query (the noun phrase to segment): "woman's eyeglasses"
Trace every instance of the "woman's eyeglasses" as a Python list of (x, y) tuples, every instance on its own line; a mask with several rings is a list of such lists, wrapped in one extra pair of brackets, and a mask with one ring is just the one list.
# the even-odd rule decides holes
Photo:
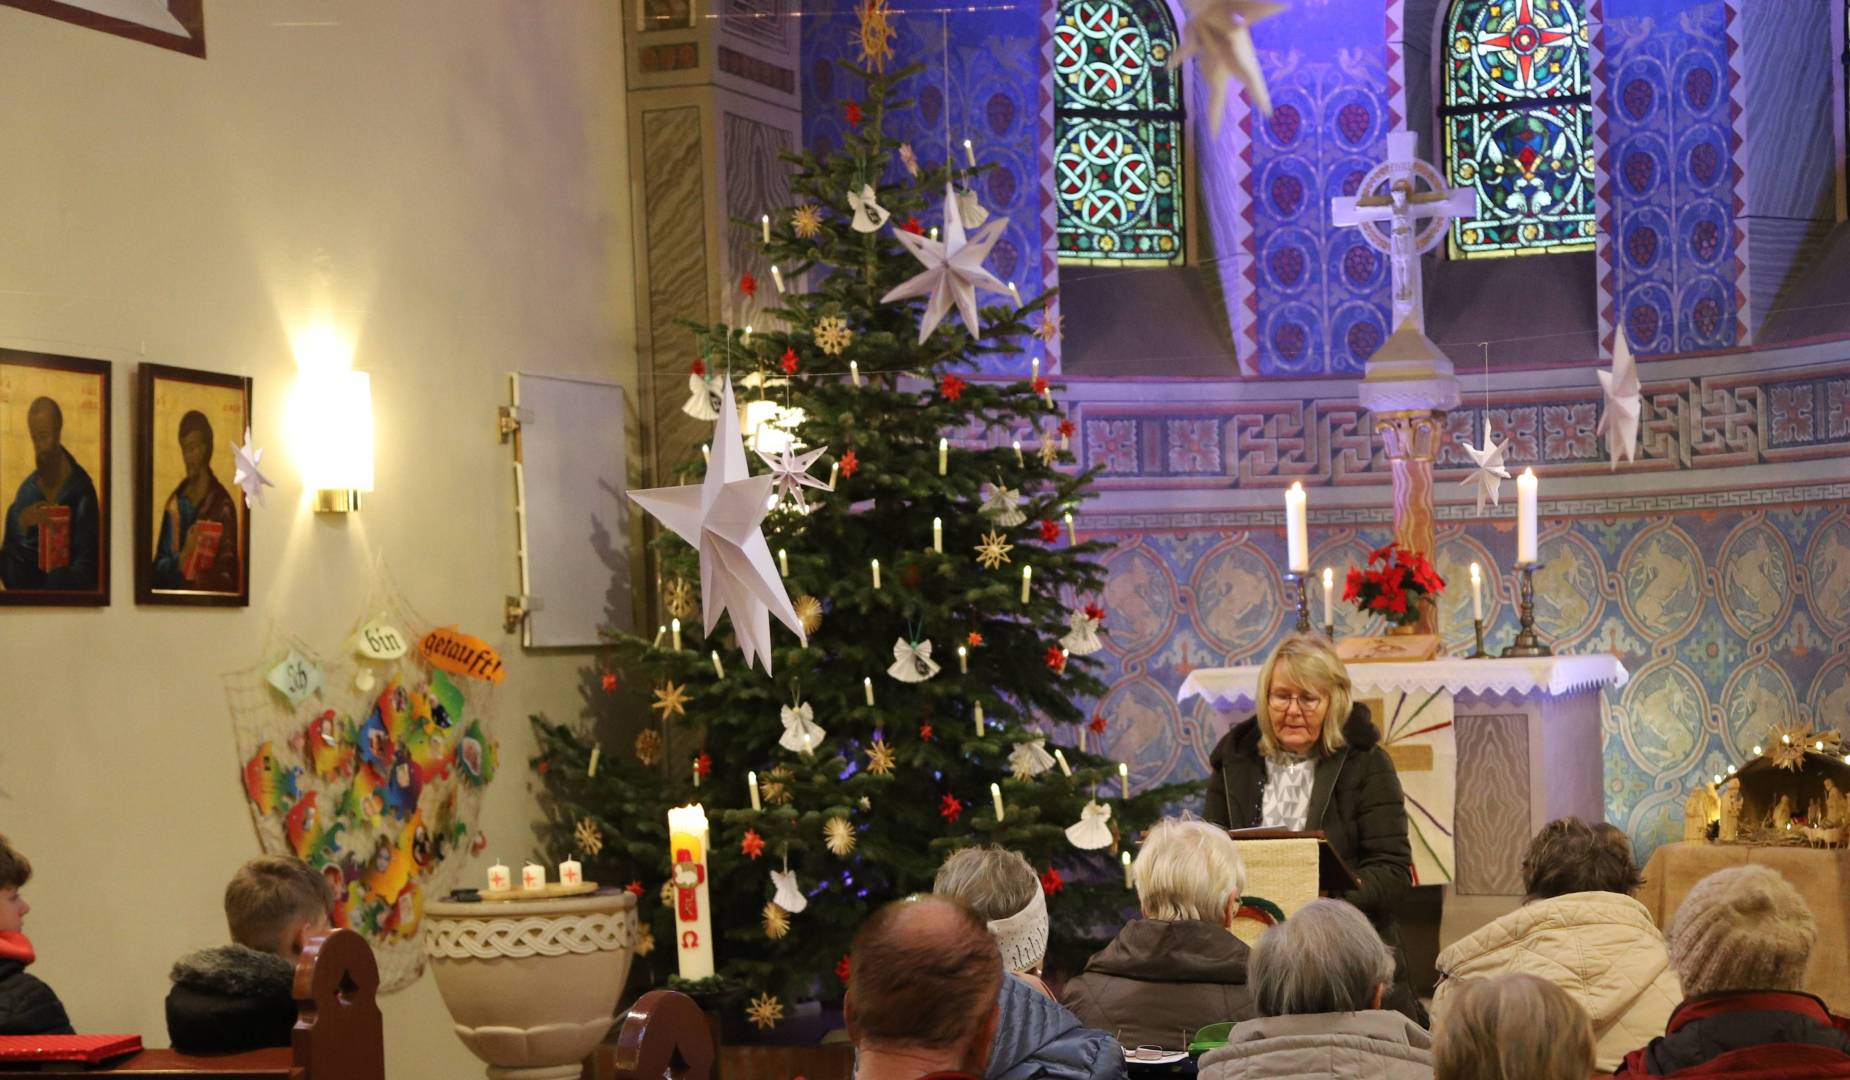
[(1305, 713), (1313, 711), (1324, 703), (1324, 698), (1314, 695), (1296, 695), (1272, 690), (1268, 695), (1271, 708), (1283, 712), (1295, 704)]

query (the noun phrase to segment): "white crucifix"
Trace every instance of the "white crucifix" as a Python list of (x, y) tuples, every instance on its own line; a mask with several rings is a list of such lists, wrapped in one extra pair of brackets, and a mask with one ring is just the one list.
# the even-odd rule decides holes
[[(1367, 244), (1390, 257), (1394, 327), (1411, 320), (1413, 327), (1423, 332), (1424, 325), (1420, 254), (1435, 248), (1453, 217), (1475, 216), (1477, 207), (1476, 192), (1469, 188), (1449, 189), (1438, 169), (1417, 157), (1417, 133), (1403, 130), (1388, 133), (1389, 158), (1366, 173), (1355, 196), (1332, 199), (1332, 222), (1339, 226), (1360, 226)], [(1381, 222), (1392, 223), (1385, 232)]]

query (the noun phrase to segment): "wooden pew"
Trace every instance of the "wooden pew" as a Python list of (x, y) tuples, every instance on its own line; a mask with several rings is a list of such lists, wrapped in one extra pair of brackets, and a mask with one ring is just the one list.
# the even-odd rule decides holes
[(595, 1075), (623, 1080), (661, 1080), (664, 1076), (679, 1080), (711, 1080), (717, 1052), (707, 1018), (692, 998), (675, 991), (655, 990), (644, 994), (629, 1010), (622, 1023), (616, 1046), (602, 1046), (596, 1058)]
[(29, 1077), (86, 1077), (114, 1074), (219, 1080), (384, 1080), (382, 1020), (376, 1002), (380, 973), (365, 938), (351, 930), (339, 929), (309, 942), (297, 964), (293, 992), (299, 1010), (292, 1046), (230, 1055), (189, 1055), (166, 1049), (147, 1049), (105, 1066), (26, 1066)]

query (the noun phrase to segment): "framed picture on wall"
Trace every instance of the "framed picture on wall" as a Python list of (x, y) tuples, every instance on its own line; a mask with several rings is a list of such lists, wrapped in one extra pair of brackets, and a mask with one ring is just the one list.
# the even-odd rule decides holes
[(6, 506), (0, 536), (0, 605), (108, 605), (109, 600), (111, 365), (106, 362), (0, 348), (0, 497)]
[(247, 509), (235, 486), (232, 448), (241, 442), (251, 417), (252, 381), (245, 377), (144, 363), (139, 367), (135, 441), (135, 562), (136, 602), (146, 604), (245, 606), (249, 605), (250, 523)]
[(0, 6), (17, 8), (116, 36), (203, 58), (205, 54), (204, 0), (0, 0)]

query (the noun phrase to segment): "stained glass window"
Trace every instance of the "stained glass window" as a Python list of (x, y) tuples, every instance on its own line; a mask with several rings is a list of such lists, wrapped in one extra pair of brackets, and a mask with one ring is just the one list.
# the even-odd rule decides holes
[(1163, 0), (1062, 0), (1053, 36), (1056, 143), (1054, 170), (1058, 203), (1058, 253), (1063, 261), (1114, 265), (1179, 262), (1183, 255), (1183, 181), (1181, 76), (1166, 64), (1176, 47), (1176, 32)]
[(1446, 25), (1441, 118), (1446, 172), (1452, 185), (1476, 188), (1478, 215), (1453, 221), (1449, 243), (1454, 257), (1484, 257), (1591, 249), (1595, 237), (1588, 33), (1581, 0), (1454, 0)]

